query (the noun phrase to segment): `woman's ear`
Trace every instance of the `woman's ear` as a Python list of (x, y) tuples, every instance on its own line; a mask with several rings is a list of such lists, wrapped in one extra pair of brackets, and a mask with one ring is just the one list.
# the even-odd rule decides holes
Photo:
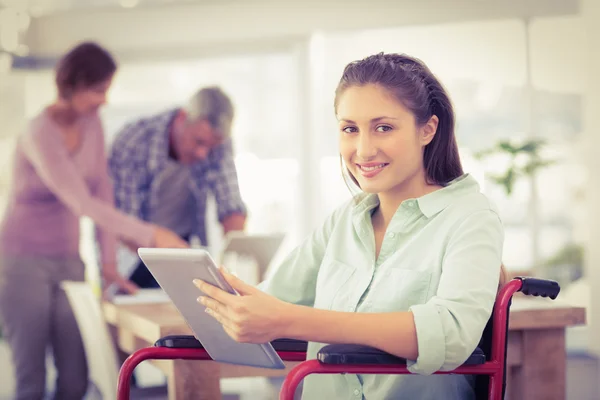
[(74, 91), (75, 90), (71, 87), (62, 87), (64, 88), (59, 88), (58, 93), (59, 97), (64, 100), (67, 101), (71, 98)]
[(424, 146), (428, 145), (434, 138), (438, 128), (439, 120), (437, 116), (433, 115), (421, 129), (421, 144)]

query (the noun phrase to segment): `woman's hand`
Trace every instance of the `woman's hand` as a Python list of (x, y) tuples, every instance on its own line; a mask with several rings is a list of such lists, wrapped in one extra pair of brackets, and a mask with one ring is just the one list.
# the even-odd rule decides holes
[(205, 311), (223, 325), (224, 329), (228, 335), (238, 342), (247, 343), (266, 343), (278, 338), (283, 337), (283, 333), (287, 325), (287, 320), (291, 315), (289, 308), (293, 306), (265, 293), (254, 287), (247, 284), (221, 268), (221, 272), (227, 281), (241, 296), (232, 295), (212, 285), (200, 280), (194, 280), (194, 284), (206, 295), (198, 297), (198, 302), (207, 307)]
[(117, 270), (116, 265), (108, 265), (104, 264), (102, 270), (102, 275), (104, 283), (104, 291), (112, 284), (116, 284), (120, 289), (124, 290), (127, 294), (132, 294), (136, 293), (139, 288), (134, 283), (123, 277), (119, 274)]
[(133, 241), (121, 239), (121, 243), (125, 246), (132, 252), (137, 253), (137, 251), (140, 247), (137, 243), (133, 242)]

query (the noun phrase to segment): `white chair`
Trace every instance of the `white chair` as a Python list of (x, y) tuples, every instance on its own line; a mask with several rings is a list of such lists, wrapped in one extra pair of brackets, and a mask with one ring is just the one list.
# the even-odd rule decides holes
[(101, 393), (103, 400), (116, 400), (116, 393), (119, 363), (112, 338), (106, 325), (99, 300), (94, 294), (90, 285), (85, 282), (78, 282), (64, 281), (62, 285), (74, 313), (82, 337), (87, 359), (90, 379)]
[[(82, 282), (64, 281), (62, 285), (74, 313), (82, 337), (87, 359), (90, 379), (94, 384), (104, 400), (116, 400), (116, 392), (118, 376), (119, 362), (115, 349), (113, 341), (104, 318), (99, 300), (88, 283)], [(222, 394), (237, 394), (247, 392), (248, 398), (264, 398), (264, 379), (237, 378), (222, 380)], [(152, 365), (142, 364), (136, 370), (136, 379), (139, 386), (148, 388), (150, 393), (153, 387), (165, 385), (167, 380), (162, 373)], [(151, 300), (156, 294), (145, 299), (142, 291), (141, 298), (146, 301)], [(148, 397), (143, 391), (138, 394), (144, 398)], [(261, 396), (254, 395), (261, 392)], [(126, 298), (121, 300), (126, 303)], [(160, 297), (155, 301), (161, 301)]]

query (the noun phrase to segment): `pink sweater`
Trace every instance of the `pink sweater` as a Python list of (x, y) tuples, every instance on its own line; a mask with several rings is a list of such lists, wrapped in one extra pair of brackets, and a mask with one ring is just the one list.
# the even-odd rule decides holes
[(18, 141), (12, 173), (12, 183), (7, 208), (0, 226), (0, 252), (7, 255), (78, 256), (80, 238), (79, 217), (88, 216), (96, 225), (103, 263), (115, 262), (118, 237), (145, 247), (151, 245), (153, 233), (151, 225), (121, 212), (114, 208), (113, 189), (108, 173), (103, 131), (100, 119), (97, 115), (86, 117), (82, 120), (83, 138), (79, 148), (71, 155), (66, 149), (59, 127), (50, 117), (46, 110), (32, 120)]

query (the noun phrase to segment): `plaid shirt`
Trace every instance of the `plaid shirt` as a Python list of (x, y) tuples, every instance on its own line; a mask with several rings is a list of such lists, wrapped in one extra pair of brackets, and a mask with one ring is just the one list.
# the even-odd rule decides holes
[[(168, 137), (171, 124), (178, 110), (170, 110), (163, 113), (128, 124), (120, 131), (113, 142), (109, 157), (109, 167), (114, 183), (116, 207), (145, 221), (150, 221), (150, 210), (157, 208), (156, 190), (153, 186), (153, 182), (168, 161), (169, 144)], [(233, 155), (231, 139), (211, 149), (206, 159), (192, 165), (190, 188), (195, 199), (196, 207), (195, 220), (195, 230), (190, 234), (197, 235), (203, 245), (208, 245), (205, 222), (207, 193), (212, 192), (215, 196), (219, 220), (221, 221), (231, 214), (237, 213), (246, 214), (246, 209), (241, 197)]]

